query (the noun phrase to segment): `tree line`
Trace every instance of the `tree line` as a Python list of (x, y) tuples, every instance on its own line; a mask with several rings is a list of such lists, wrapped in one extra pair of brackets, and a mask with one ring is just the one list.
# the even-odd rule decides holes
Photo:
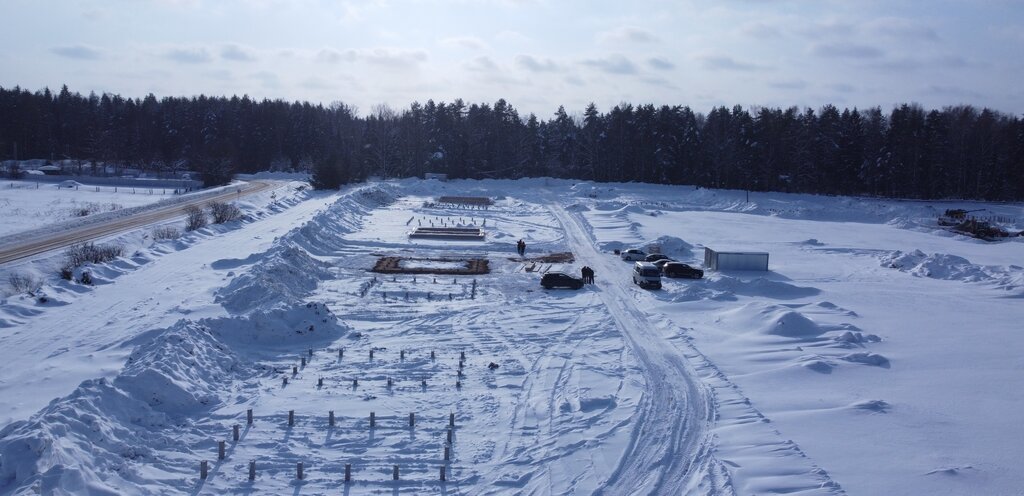
[(361, 117), (355, 108), (341, 103), (327, 105), (243, 97), (163, 97), (125, 98), (118, 95), (74, 94), (65, 86), (58, 92), (0, 88), (0, 159), (26, 158), (71, 159), (160, 172), (185, 169), (198, 172), (207, 184), (225, 183), (233, 174), (272, 170), (311, 171), (318, 186), (330, 187), (371, 177), (420, 177), (426, 172), (446, 173), (453, 178), (514, 178), (543, 176), (608, 182), (633, 181), (733, 189), (924, 199), (1024, 200), (1024, 124), (1019, 116), (963, 105), (927, 110), (916, 104), (902, 104), (885, 113), (881, 108), (851, 109), (825, 105), (821, 109), (717, 107), (704, 114), (685, 106), (619, 104), (602, 114), (592, 103), (581, 115), (569, 115), (562, 106), (549, 118), (520, 114), (503, 98), (492, 104), (426, 101), (398, 111), (382, 104)]

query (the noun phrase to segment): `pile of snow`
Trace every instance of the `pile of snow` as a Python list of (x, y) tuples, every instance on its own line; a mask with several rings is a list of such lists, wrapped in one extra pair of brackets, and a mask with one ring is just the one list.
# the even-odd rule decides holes
[(1016, 265), (1010, 265), (1005, 267), (993, 266), (986, 266), (975, 264), (960, 256), (938, 253), (929, 255), (919, 250), (904, 252), (897, 250), (880, 257), (880, 266), (895, 269), (920, 277), (944, 280), (952, 280), (973, 283), (993, 283), (998, 287), (1005, 290), (1019, 292), (1024, 285), (1024, 268)]
[(70, 395), (57, 399), (27, 421), (15, 422), (0, 431), (0, 493), (99, 494), (158, 493), (187, 490), (194, 482), (196, 462), (208, 456), (209, 428), (205, 423), (215, 410), (237, 400), (238, 393), (256, 394), (260, 380), (272, 371), (243, 357), (249, 352), (280, 347), (294, 349), (335, 340), (348, 331), (324, 305), (310, 303), (289, 308), (254, 313), (250, 318), (206, 319), (198, 322), (183, 320), (168, 328), (146, 332), (124, 344), (136, 346), (121, 371), (112, 381), (102, 379), (85, 381)]
[(126, 366), (112, 383), (133, 398), (144, 401), (153, 409), (175, 417), (189, 416), (219, 405), (218, 392), (220, 387), (235, 378), (253, 376), (253, 368), (242, 363), (235, 354), (214, 336), (210, 326), (183, 320), (168, 329), (137, 338), (131, 342), (141, 342), (129, 356)]
[(791, 310), (771, 309), (767, 309), (762, 312), (766, 318), (761, 327), (755, 331), (764, 334), (795, 338), (806, 338), (819, 336), (825, 331), (814, 322), (799, 312)]
[[(103, 379), (85, 381), (70, 395), (55, 400), (29, 420), (13, 423), (0, 432), (0, 491), (16, 493), (70, 494), (117, 494), (167, 491), (160, 479), (165, 478), (183, 491), (193, 468), (192, 461), (181, 461), (181, 455), (191, 453), (187, 444), (195, 428), (192, 420), (205, 415), (225, 402), (229, 384), (255, 377), (255, 368), (242, 360), (215, 337), (209, 327), (189, 321), (181, 321), (169, 328), (149, 332), (132, 341), (138, 344), (124, 369), (111, 382)], [(140, 488), (140, 482), (155, 487)], [(170, 478), (176, 470), (181, 478)], [(161, 451), (176, 451), (173, 456)], [(175, 463), (188, 466), (172, 468)]]
[(378, 184), (359, 188), (347, 193), (331, 205), (326, 211), (321, 213), (299, 228), (289, 232), (284, 239), (304, 248), (311, 253), (320, 256), (334, 255), (345, 246), (344, 235), (360, 230), (363, 226), (366, 216), (376, 209), (394, 202), (401, 196), (394, 191), (394, 185)]
[(131, 396), (104, 380), (86, 380), (71, 395), (56, 400), (29, 420), (11, 424), (0, 432), (0, 491), (9, 494), (113, 494), (139, 493), (140, 488), (137, 482), (152, 478), (144, 475), (145, 463), (159, 461), (152, 446), (176, 446), (176, 430), (164, 433), (160, 429), (173, 427), (173, 422), (166, 416), (150, 408), (146, 402)]
[(693, 255), (693, 245), (675, 236), (662, 236), (647, 244), (660, 247), (660, 252), (673, 258), (679, 260), (691, 258)]
[(231, 345), (239, 350), (248, 349), (255, 345), (296, 348), (335, 341), (348, 333), (348, 327), (337, 319), (334, 313), (324, 304), (311, 302), (287, 307), (256, 311), (245, 317), (232, 317), (202, 320), (202, 324), (208, 327), (222, 341)]
[(794, 299), (817, 295), (821, 292), (817, 288), (797, 286), (786, 282), (772, 280), (761, 277), (749, 279), (720, 274), (708, 278), (706, 284), (709, 289), (730, 294), (757, 297), (766, 297), (776, 299)]
[(235, 313), (243, 313), (256, 308), (270, 307), (283, 302), (295, 301), (307, 295), (315, 289), (320, 281), (329, 277), (328, 265), (313, 258), (303, 250), (296, 247), (279, 245), (263, 254), (249, 271), (237, 276), (226, 286), (217, 290), (215, 301), (222, 304), (228, 310)]
[(600, 211), (620, 211), (624, 209), (627, 205), (620, 201), (608, 200), (610, 201), (601, 201), (594, 204), (594, 209)]

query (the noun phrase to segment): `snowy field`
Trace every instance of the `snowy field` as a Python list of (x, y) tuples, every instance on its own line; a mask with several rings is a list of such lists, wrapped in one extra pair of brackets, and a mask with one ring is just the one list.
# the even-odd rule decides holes
[(78, 187), (61, 187), (57, 184), (41, 183), (30, 181), (5, 181), (0, 182), (0, 210), (4, 220), (0, 224), (0, 238), (16, 233), (37, 229), (47, 225), (74, 221), (93, 215), (119, 211), (126, 208), (151, 204), (174, 196), (172, 189), (145, 189), (141, 188), (79, 185)]
[[(331, 195), (294, 192), (243, 204), (248, 220), (161, 242), (126, 234), (132, 256), (92, 269), (98, 283), (88, 287), (51, 276), (39, 295), (9, 295), (0, 304), (0, 494), (758, 494), (1018, 494), (1024, 430), (1016, 418), (1024, 407), (1021, 321), (1024, 316), (1024, 237), (991, 244), (939, 230), (935, 215), (960, 204), (763, 194), (638, 184), (595, 184), (541, 179), (516, 181), (406, 181), (355, 185)], [(641, 290), (630, 283), (631, 264), (617, 259), (612, 250), (653, 245), (680, 261), (700, 264), (704, 250), (770, 252), (769, 272), (705, 271), (704, 280), (666, 279), (660, 291)], [(402, 268), (452, 270), (471, 258), (487, 258), (491, 273), (479, 275), (375, 274), (368, 271), (383, 256), (405, 258)], [(577, 273), (584, 264), (596, 269), (596, 284), (577, 291), (540, 289), (538, 272), (561, 269)], [(409, 240), (412, 228), (481, 227), (485, 241)], [(496, 203), (488, 208), (440, 208), (434, 202), (440, 195), (489, 197)], [(1024, 208), (1019, 204), (969, 204), (1014, 223), (1006, 226), (1020, 231)], [(526, 258), (572, 251), (572, 263), (535, 263), (516, 256), (515, 241), (527, 242)], [(53, 261), (36, 260), (0, 270), (35, 270)], [(209, 477), (198, 477), (205, 460)]]

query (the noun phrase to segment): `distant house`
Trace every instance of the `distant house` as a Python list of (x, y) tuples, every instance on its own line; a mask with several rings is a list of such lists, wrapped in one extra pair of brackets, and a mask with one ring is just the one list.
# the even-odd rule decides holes
[(432, 179), (440, 181), (447, 181), (448, 177), (446, 173), (428, 173), (430, 172), (424, 174), (424, 179), (428, 180)]

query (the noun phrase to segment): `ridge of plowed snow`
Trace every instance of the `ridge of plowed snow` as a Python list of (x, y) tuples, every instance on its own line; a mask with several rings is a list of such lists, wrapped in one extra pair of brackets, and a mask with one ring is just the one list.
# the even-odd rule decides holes
[(0, 492), (58, 494), (159, 494), (190, 489), (198, 461), (205, 458), (212, 429), (224, 429), (207, 423), (212, 411), (234, 400), (236, 393), (253, 394), (271, 370), (246, 358), (250, 353), (265, 354), (280, 346), (295, 348), (338, 338), (348, 330), (325, 306), (310, 303), (241, 317), (181, 321), (168, 328), (145, 332), (125, 345), (136, 345), (123, 370), (111, 381), (101, 379), (84, 381), (71, 395), (59, 398), (28, 420), (13, 423), (0, 432)]
[(222, 304), (226, 309), (234, 313), (243, 313), (254, 309), (273, 306), (280, 303), (298, 300), (316, 288), (319, 281), (330, 276), (326, 263), (313, 259), (306, 251), (294, 246), (282, 246), (278, 245), (255, 260), (250, 270), (237, 276), (226, 286), (216, 291), (215, 301)]

